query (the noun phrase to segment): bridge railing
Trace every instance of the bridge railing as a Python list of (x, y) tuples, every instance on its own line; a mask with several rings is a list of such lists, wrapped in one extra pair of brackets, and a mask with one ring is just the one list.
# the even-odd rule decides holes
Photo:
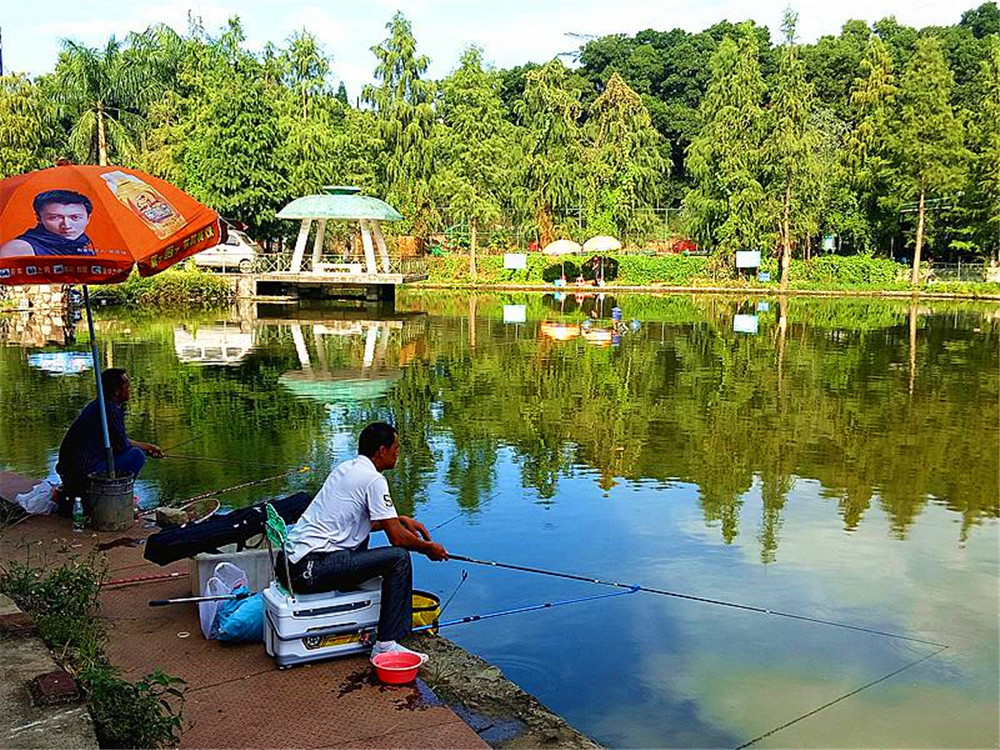
[[(260, 253), (255, 256), (252, 271), (257, 274), (284, 273), (291, 273), (291, 255), (287, 253)], [(365, 273), (365, 261), (357, 256), (350, 256), (323, 254), (320, 265), (327, 273)], [(389, 274), (415, 275), (427, 273), (427, 261), (423, 258), (389, 256)], [(312, 271), (312, 260), (310, 256), (303, 259), (301, 272), (308, 273)], [(376, 265), (380, 274), (384, 272), (381, 258), (376, 257)]]

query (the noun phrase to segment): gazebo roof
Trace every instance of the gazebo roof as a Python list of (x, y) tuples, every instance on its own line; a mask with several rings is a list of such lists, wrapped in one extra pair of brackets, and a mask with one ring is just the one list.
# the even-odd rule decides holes
[(377, 198), (360, 195), (360, 188), (349, 186), (324, 186), (325, 194), (305, 196), (292, 201), (277, 213), (278, 219), (325, 219), (398, 221), (403, 220), (403, 216), (387, 203)]

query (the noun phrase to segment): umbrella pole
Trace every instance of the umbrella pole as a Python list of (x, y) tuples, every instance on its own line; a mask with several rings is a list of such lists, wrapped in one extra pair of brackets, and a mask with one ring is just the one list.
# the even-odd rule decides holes
[(102, 386), (99, 355), (97, 346), (90, 301), (88, 286), (84, 283), (83, 291), (88, 325), (94, 373), (96, 382), (102, 433), (108, 467), (108, 476), (113, 479), (115, 476), (113, 451), (110, 442), (105, 400)]

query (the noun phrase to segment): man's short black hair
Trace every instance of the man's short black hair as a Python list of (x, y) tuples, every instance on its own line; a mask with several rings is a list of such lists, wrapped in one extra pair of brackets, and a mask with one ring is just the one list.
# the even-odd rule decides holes
[(57, 189), (43, 192), (35, 196), (33, 203), (33, 208), (37, 218), (41, 219), (41, 211), (46, 205), (54, 203), (65, 205), (80, 204), (84, 206), (87, 212), (88, 216), (92, 214), (93, 208), (90, 199), (83, 195), (74, 191)]
[(119, 368), (107, 368), (101, 374), (101, 383), (105, 399), (111, 399), (124, 384), (126, 380), (126, 370)]
[(384, 422), (377, 422), (367, 425), (362, 431), (359, 438), (358, 453), (372, 459), (381, 447), (392, 447), (398, 433), (394, 427)]

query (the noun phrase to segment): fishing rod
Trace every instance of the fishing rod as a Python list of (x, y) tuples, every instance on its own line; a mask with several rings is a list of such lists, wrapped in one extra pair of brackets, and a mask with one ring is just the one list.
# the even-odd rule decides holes
[[(905, 635), (883, 631), (856, 625), (750, 605), (703, 597), (639, 585), (633, 588), (647, 593), (695, 601), (797, 620), (847, 629), (937, 647), (946, 647), (946, 644)], [(449, 559), (463, 561), (474, 564), (514, 570), (585, 582), (600, 585), (631, 589), (632, 585), (573, 574), (493, 561), (478, 559), (456, 554), (449, 554)]]
[(515, 614), (583, 602), (629, 595), (642, 589), (638, 585), (618, 592), (588, 596), (542, 603), (493, 612), (468, 616), (422, 626), (412, 629), (413, 633), (444, 627), (480, 621)]
[(248, 590), (240, 593), (225, 595), (201, 596), (182, 597), (169, 599), (153, 600), (148, 601), (148, 606), (153, 607), (157, 607), (185, 603), (196, 603), (212, 601), (228, 601), (249, 598), (251, 594)]
[(147, 511), (143, 511), (140, 515), (144, 516), (154, 514), (159, 508), (170, 507), (182, 507), (190, 504), (196, 501), (244, 488), (257, 485), (299, 473), (307, 473), (313, 469), (309, 466), (304, 466), (297, 469), (290, 470), (280, 474), (267, 477), (238, 484), (230, 487), (204, 492), (186, 499), (176, 505), (159, 506)]

